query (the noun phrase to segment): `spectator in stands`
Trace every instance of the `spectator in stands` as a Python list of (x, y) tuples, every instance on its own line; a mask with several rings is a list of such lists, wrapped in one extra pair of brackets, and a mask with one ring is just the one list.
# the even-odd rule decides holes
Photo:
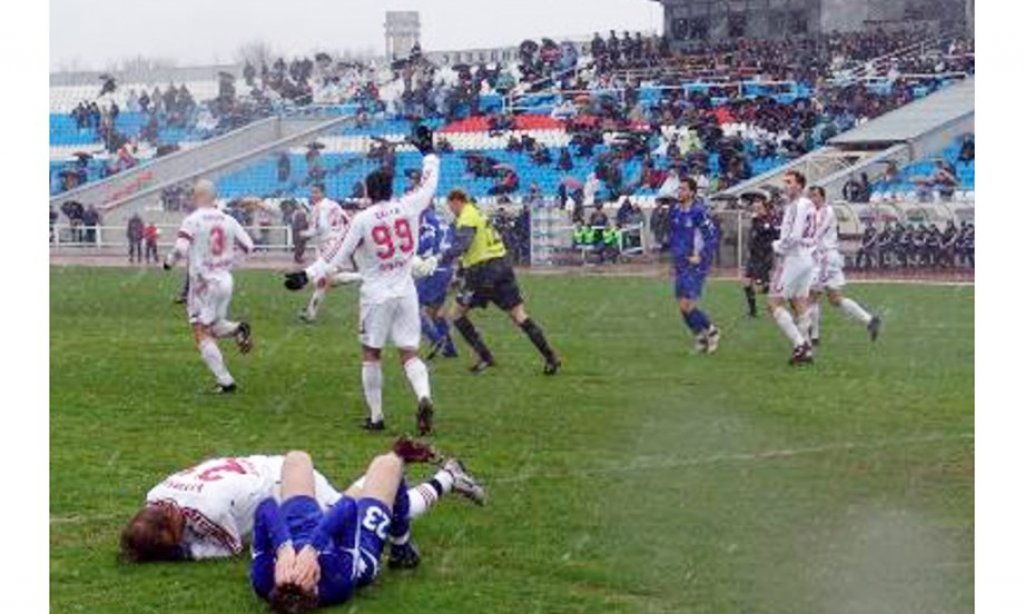
[(544, 207), (544, 198), (539, 185), (535, 183), (531, 184), (531, 185), (528, 193), (524, 199), (523, 204), (526, 209), (535, 209)]
[(561, 150), (557, 164), (557, 168), (562, 171), (571, 171), (574, 167), (571, 155), (567, 147)]
[(309, 220), (305, 208), (300, 206), (293, 213), (291, 219), (291, 227), (294, 246), (293, 254), (295, 263), (300, 265), (304, 260), (304, 254), (308, 242), (308, 238), (304, 236), (304, 232), (309, 228)]
[(89, 205), (86, 209), (82, 217), (82, 224), (85, 229), (85, 242), (93, 244), (97, 244), (98, 230), (102, 222), (100, 214), (94, 205)]
[(488, 190), (490, 195), (497, 195), (510, 194), (518, 190), (519, 184), (518, 174), (512, 169), (503, 169), (499, 175), (499, 183)]
[(570, 99), (566, 98), (552, 110), (550, 116), (553, 118), (561, 120), (567, 120), (577, 117), (578, 112), (574, 103)]
[(155, 224), (151, 222), (144, 228), (145, 252), (145, 260), (146, 264), (150, 263), (152, 258), (153, 265), (161, 263), (158, 252), (158, 246), (159, 230)]
[(969, 134), (964, 137), (958, 156), (958, 161), (964, 163), (972, 163), (974, 160), (975, 151), (974, 134)]
[(54, 209), (53, 205), (50, 205), (49, 216), (49, 231), (50, 243), (54, 242), (55, 234), (55, 227), (59, 219), (59, 213)]
[(954, 267), (956, 262), (955, 257), (956, 240), (958, 233), (954, 222), (950, 219), (940, 239), (938, 262), (939, 266), (943, 268), (950, 268)]
[(872, 222), (869, 220), (863, 233), (861, 239), (861, 245), (858, 249), (855, 259), (855, 264), (856, 268), (871, 268), (873, 263), (878, 262), (878, 243), (879, 235)]
[(287, 152), (281, 152), (278, 157), (277, 162), (277, 179), (279, 183), (284, 183), (290, 180), (291, 172), (291, 167), (290, 158)]
[(943, 160), (938, 160), (933, 174), (930, 178), (928, 184), (937, 188), (942, 199), (946, 201), (951, 200), (955, 190), (959, 185), (959, 181), (954, 166)]
[(142, 246), (144, 237), (145, 225), (138, 213), (134, 213), (130, 218), (127, 225), (126, 235), (129, 245), (129, 262), (133, 263), (137, 262), (141, 263), (143, 255), (142, 250)]

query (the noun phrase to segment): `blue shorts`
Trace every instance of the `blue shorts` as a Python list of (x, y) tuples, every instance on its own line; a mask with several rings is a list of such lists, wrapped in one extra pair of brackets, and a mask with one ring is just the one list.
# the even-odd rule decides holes
[(324, 515), (315, 497), (301, 495), (288, 498), (280, 506), (282, 519), (289, 531), (296, 551), (311, 541), (313, 533), (322, 519)]
[[(388, 537), (388, 531), (391, 521), (390, 507), (378, 500), (370, 498), (353, 499), (345, 496), (335, 506), (344, 508), (335, 511), (354, 518), (354, 522), (345, 522), (339, 535), (335, 535), (333, 542), (336, 550), (355, 552), (358, 548), (359, 558), (355, 560), (349, 576), (357, 586), (364, 586), (372, 582), (379, 571), (381, 554)], [(280, 507), (284, 521), (289, 530), (296, 552), (311, 541), (312, 535), (325, 515), (314, 497), (300, 495), (285, 500)]]
[(357, 510), (355, 523), (345, 527), (343, 536), (338, 545), (354, 551), (358, 547), (359, 556), (352, 574), (358, 587), (370, 584), (379, 572), (381, 555), (388, 538), (388, 531), (391, 521), (391, 508), (381, 501), (371, 498), (361, 498), (356, 501), (346, 497), (347, 504), (356, 506)]
[(419, 299), (420, 306), (435, 307), (443, 304), (454, 273), (453, 269), (449, 268), (445, 270), (439, 270), (430, 276), (416, 280), (416, 287)]
[(677, 299), (684, 298), (690, 300), (697, 300), (701, 297), (704, 284), (707, 276), (707, 272), (696, 268), (688, 268), (686, 269), (677, 270), (675, 284), (675, 295)]

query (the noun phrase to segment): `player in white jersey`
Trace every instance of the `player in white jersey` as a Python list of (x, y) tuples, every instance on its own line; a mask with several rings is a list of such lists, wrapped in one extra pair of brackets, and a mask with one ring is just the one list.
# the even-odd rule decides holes
[(354, 216), (349, 231), (337, 250), (322, 255), (306, 270), (288, 274), (284, 285), (291, 290), (298, 290), (311, 280), (318, 281), (352, 258), (363, 279), (360, 295), (360, 320), (359, 337), (363, 352), (362, 381), (369, 412), (364, 425), (369, 430), (383, 430), (381, 353), (388, 340), (397, 347), (407, 377), (418, 399), (417, 424), (421, 436), (431, 432), (433, 412), (427, 367), (418, 356), (420, 329), (418, 297), (411, 271), (415, 254), (421, 214), (430, 204), (437, 187), (440, 161), (433, 149), (433, 133), (425, 126), (418, 126), (410, 141), (424, 156), (420, 184), (398, 199), (392, 200), (393, 177), (390, 171), (381, 168), (366, 177), (366, 192), (372, 204)]
[[(779, 239), (773, 242), (773, 249), (778, 256), (772, 276), (768, 300), (771, 312), (781, 330), (793, 345), (790, 364), (809, 363), (813, 361), (812, 347), (809, 340), (810, 317), (808, 311), (808, 297), (815, 270), (813, 256), (815, 241), (816, 214), (813, 203), (805, 196), (806, 178), (799, 171), (789, 171), (784, 174), (784, 191), (788, 201), (784, 214)], [(796, 321), (785, 305), (788, 301), (796, 316)]]
[[(286, 457), (307, 454), (300, 452), (292, 452), (287, 455), (256, 455), (210, 459), (169, 476), (148, 492), (144, 504), (123, 529), (121, 537), (121, 555), (126, 561), (193, 560), (238, 556), (252, 534), (254, 513), (260, 502), (267, 498), (282, 499), (281, 485)], [(437, 474), (409, 491), (415, 505), (410, 517), (429, 509), (445, 492), (454, 491), (482, 504), (485, 494), (458, 461), (438, 459), (436, 451), (428, 445), (401, 436), (392, 446), (393, 452), (405, 460), (439, 460), (443, 467)], [(319, 472), (313, 472), (313, 497), (322, 511), (326, 511), (347, 496), (356, 496), (364, 486), (365, 476), (359, 478), (342, 494)]]
[[(267, 497), (280, 497), (281, 472), (284, 456), (255, 456), (214, 458), (168, 477), (147, 493), (145, 505), (131, 520), (122, 533), (121, 547), (124, 558), (131, 561), (207, 559), (238, 555), (252, 532), (253, 514), (258, 504)], [(316, 499), (325, 510), (342, 497), (322, 474), (315, 473)]]
[(254, 242), (237, 221), (216, 208), (214, 184), (207, 180), (198, 180), (194, 188), (195, 210), (185, 218), (179, 230), (174, 247), (164, 261), (164, 269), (169, 271), (180, 258), (187, 258), (189, 281), (188, 286), (187, 311), (196, 344), (204, 361), (216, 378), (216, 392), (231, 393), (236, 390), (236, 383), (228, 371), (216, 342), (218, 338), (234, 337), (241, 353), (249, 353), (253, 344), (250, 325), (245, 322), (235, 322), (227, 319), (233, 288), (232, 268), (239, 252), (251, 253)]
[[(344, 239), (351, 222), (351, 217), (338, 203), (325, 197), (324, 185), (315, 183), (311, 189), (312, 215), (312, 226), (303, 232), (303, 236), (316, 240), (318, 253), (322, 255), (336, 249)], [(361, 276), (351, 271), (340, 271), (332, 275), (327, 276), (317, 281), (313, 293), (305, 310), (300, 313), (300, 319), (308, 323), (314, 322), (317, 316), (318, 310), (330, 287), (359, 280)]]
[(881, 319), (864, 310), (857, 302), (844, 296), (842, 292), (845, 282), (845, 277), (843, 272), (844, 260), (839, 250), (838, 223), (833, 207), (827, 203), (825, 189), (819, 186), (812, 186), (808, 191), (809, 197), (815, 207), (817, 217), (816, 226), (816, 245), (814, 255), (816, 270), (810, 293), (808, 308), (811, 320), (810, 339), (813, 346), (818, 346), (820, 337), (820, 300), (822, 293), (826, 294), (830, 303), (841, 310), (845, 315), (865, 326), (872, 341), (876, 340), (881, 326)]

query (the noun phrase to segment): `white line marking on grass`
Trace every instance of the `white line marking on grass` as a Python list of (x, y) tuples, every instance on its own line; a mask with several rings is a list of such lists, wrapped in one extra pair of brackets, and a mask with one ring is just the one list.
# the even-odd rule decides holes
[(911, 445), (968, 440), (973, 440), (974, 433), (962, 433), (954, 435), (937, 434), (928, 436), (882, 440), (871, 442), (840, 442), (804, 448), (769, 450), (758, 452), (721, 454), (699, 457), (679, 458), (646, 456), (636, 457), (628, 462), (606, 467), (563, 472), (555, 475), (538, 475), (535, 471), (527, 470), (518, 475), (492, 478), (486, 482), (493, 483), (515, 483), (538, 478), (596, 474), (602, 475), (610, 473), (628, 473), (643, 470), (660, 470), (704, 466), (737, 462), (758, 462), (809, 455), (845, 451), (881, 449)]

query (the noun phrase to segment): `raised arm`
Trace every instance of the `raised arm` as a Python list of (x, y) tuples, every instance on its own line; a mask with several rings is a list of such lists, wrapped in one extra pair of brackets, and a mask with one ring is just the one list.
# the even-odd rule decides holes
[(440, 165), (440, 158), (434, 153), (433, 132), (426, 125), (420, 125), (415, 128), (408, 141), (419, 150), (424, 157), (420, 182), (414, 189), (400, 198), (399, 203), (406, 210), (417, 215), (421, 214), (429, 205), (436, 191), (438, 184)]
[(424, 156), (420, 182), (414, 189), (401, 197), (399, 202), (403, 209), (417, 215), (421, 214), (430, 204), (436, 192), (439, 178), (440, 160), (438, 156), (431, 152)]

